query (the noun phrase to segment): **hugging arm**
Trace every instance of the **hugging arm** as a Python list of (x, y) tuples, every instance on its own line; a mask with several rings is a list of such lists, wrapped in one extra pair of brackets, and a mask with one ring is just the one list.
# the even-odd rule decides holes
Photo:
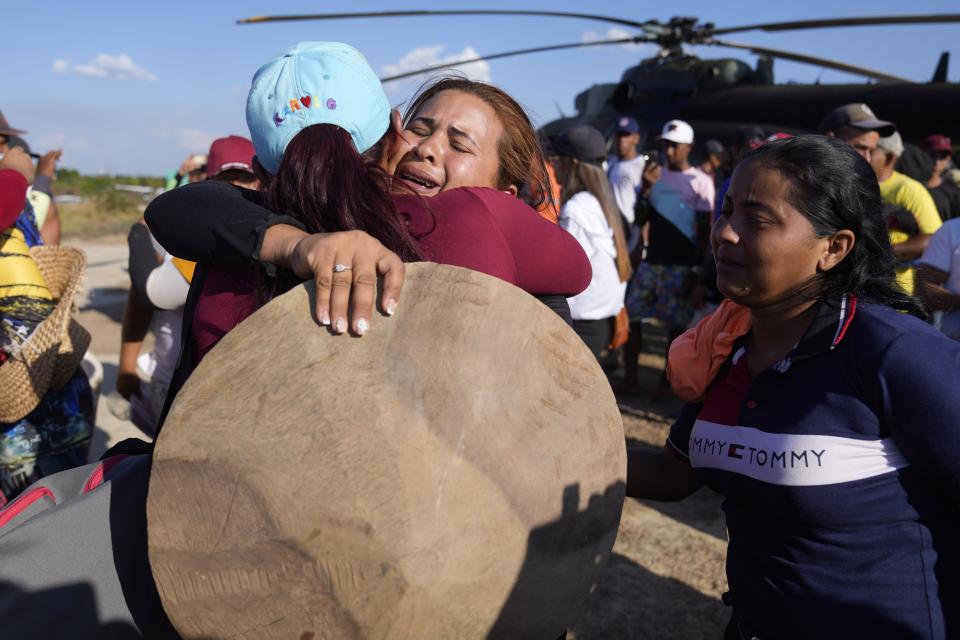
[(687, 447), (690, 433), (702, 406), (701, 404), (686, 403), (671, 430), (666, 444), (659, 450), (646, 445), (636, 444), (627, 446), (627, 482), (626, 493), (628, 497), (666, 501), (677, 501), (686, 498), (701, 487), (702, 483), (696, 472), (689, 463)]
[(173, 255), (190, 261), (229, 265), (247, 265), (258, 258), (264, 232), (275, 224), (284, 224), (303, 229), (303, 225), (294, 218), (275, 213), (262, 206), (262, 197), (260, 193), (221, 182), (208, 181), (185, 185), (162, 194), (153, 200), (147, 208), (144, 217), (151, 231), (163, 247)]
[(520, 201), (515, 199), (517, 206), (515, 211), (512, 206), (498, 207), (492, 211), (514, 256), (520, 288), (541, 295), (560, 295), (571, 297), (580, 293), (590, 285), (592, 270), (588, 257), (575, 237), (557, 225), (545, 220)]
[[(377, 274), (382, 275), (381, 309), (391, 315), (398, 303), (404, 275), (404, 266), (399, 257), (370, 235), (360, 231), (308, 234), (296, 218), (273, 212), (262, 206), (262, 194), (224, 183), (207, 181), (180, 187), (158, 196), (147, 208), (145, 219), (159, 242), (173, 255), (192, 261), (228, 265), (248, 265), (252, 262), (262, 262), (270, 270), (275, 266), (287, 269), (303, 279), (313, 279), (317, 286), (316, 318), (340, 331), (346, 330), (348, 314), (350, 327), (361, 336), (366, 331), (376, 298)], [(350, 270), (334, 273), (334, 264), (350, 265)]]

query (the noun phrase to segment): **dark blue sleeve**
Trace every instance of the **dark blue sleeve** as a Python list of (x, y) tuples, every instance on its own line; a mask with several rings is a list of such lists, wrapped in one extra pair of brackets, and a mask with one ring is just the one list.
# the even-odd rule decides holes
[(686, 460), (689, 456), (689, 440), (692, 429), (702, 407), (702, 403), (685, 403), (682, 408), (678, 417), (671, 427), (667, 440), (667, 446)]
[(878, 382), (884, 422), (897, 446), (913, 467), (947, 490), (948, 494), (960, 499), (960, 375), (960, 343), (924, 328), (904, 333), (894, 340), (884, 351), (879, 369)]

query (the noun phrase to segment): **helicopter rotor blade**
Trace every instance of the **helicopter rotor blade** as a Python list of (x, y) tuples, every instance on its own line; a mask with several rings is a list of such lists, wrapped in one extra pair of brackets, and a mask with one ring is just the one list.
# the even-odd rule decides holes
[(654, 35), (662, 33), (663, 27), (651, 22), (641, 22), (610, 16), (583, 13), (548, 11), (520, 10), (410, 10), (403, 11), (332, 13), (251, 17), (238, 20), (237, 24), (249, 24), (269, 22), (369, 18), (396, 17), (451, 16), (500, 15), (573, 18), (600, 21), (643, 30)]
[(709, 39), (701, 44), (747, 50), (759, 55), (763, 55), (834, 69), (883, 81), (892, 82), (913, 83), (909, 79), (867, 68), (842, 62), (798, 53), (748, 44), (715, 39)]
[(452, 67), (465, 65), (477, 62), (528, 54), (567, 49), (635, 43), (655, 42), (654, 38), (640, 35), (635, 37), (572, 43), (544, 46), (496, 53), (458, 61), (452, 61), (390, 76), (381, 78), (381, 82), (385, 83)]
[(769, 32), (808, 29), (856, 26), (955, 23), (960, 22), (960, 14), (915, 14), (913, 15), (887, 16), (872, 16), (791, 21), (770, 23), (763, 23), (716, 29), (712, 29), (710, 33), (714, 35), (719, 35), (754, 30), (761, 30)]

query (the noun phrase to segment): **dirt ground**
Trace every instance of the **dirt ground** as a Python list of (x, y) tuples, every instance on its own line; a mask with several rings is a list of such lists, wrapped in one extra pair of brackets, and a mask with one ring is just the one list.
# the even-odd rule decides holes
[[(626, 500), (614, 551), (581, 618), (568, 634), (569, 639), (658, 639), (688, 640), (721, 638), (729, 611), (719, 600), (726, 587), (724, 568), (726, 537), (719, 495), (703, 489), (681, 503)], [(125, 239), (120, 235), (95, 241), (67, 241), (88, 251), (88, 284), (81, 307), (81, 321), (93, 335), (92, 349), (104, 364), (104, 381), (101, 398), (115, 389), (120, 320), (127, 288)], [(618, 395), (627, 440), (659, 449), (680, 406), (678, 400), (654, 401), (649, 394), (656, 386), (663, 364), (664, 332), (654, 325), (646, 325), (641, 365), (641, 393)], [(123, 437), (142, 436), (129, 422), (118, 419), (107, 410), (106, 402), (100, 401), (93, 457)]]
[[(683, 502), (667, 503), (627, 499), (623, 510), (619, 532), (612, 556), (602, 571), (600, 582), (581, 620), (567, 636), (580, 640), (609, 639), (717, 639), (722, 637), (729, 611), (719, 598), (727, 587), (724, 570), (726, 535), (720, 495), (704, 488)], [(645, 325), (640, 392), (635, 394), (617, 394), (628, 443), (662, 448), (673, 419), (681, 408), (678, 400), (655, 401), (651, 397), (663, 368), (664, 331), (653, 325)]]

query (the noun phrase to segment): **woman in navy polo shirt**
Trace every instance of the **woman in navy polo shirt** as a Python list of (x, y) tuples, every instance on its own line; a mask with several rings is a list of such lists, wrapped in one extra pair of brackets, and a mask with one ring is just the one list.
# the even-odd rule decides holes
[(699, 402), (686, 404), (661, 452), (637, 449), (628, 451), (628, 496), (664, 500), (681, 500), (705, 484), (723, 494), (729, 537), (727, 570), (733, 613), (727, 638), (947, 638), (960, 633), (960, 347), (921, 321), (922, 308), (895, 286), (895, 260), (887, 236), (877, 182), (869, 165), (846, 144), (821, 136), (803, 136), (766, 145), (748, 155), (736, 170), (711, 239), (717, 262), (719, 291), (750, 311), (750, 331), (738, 340)]

